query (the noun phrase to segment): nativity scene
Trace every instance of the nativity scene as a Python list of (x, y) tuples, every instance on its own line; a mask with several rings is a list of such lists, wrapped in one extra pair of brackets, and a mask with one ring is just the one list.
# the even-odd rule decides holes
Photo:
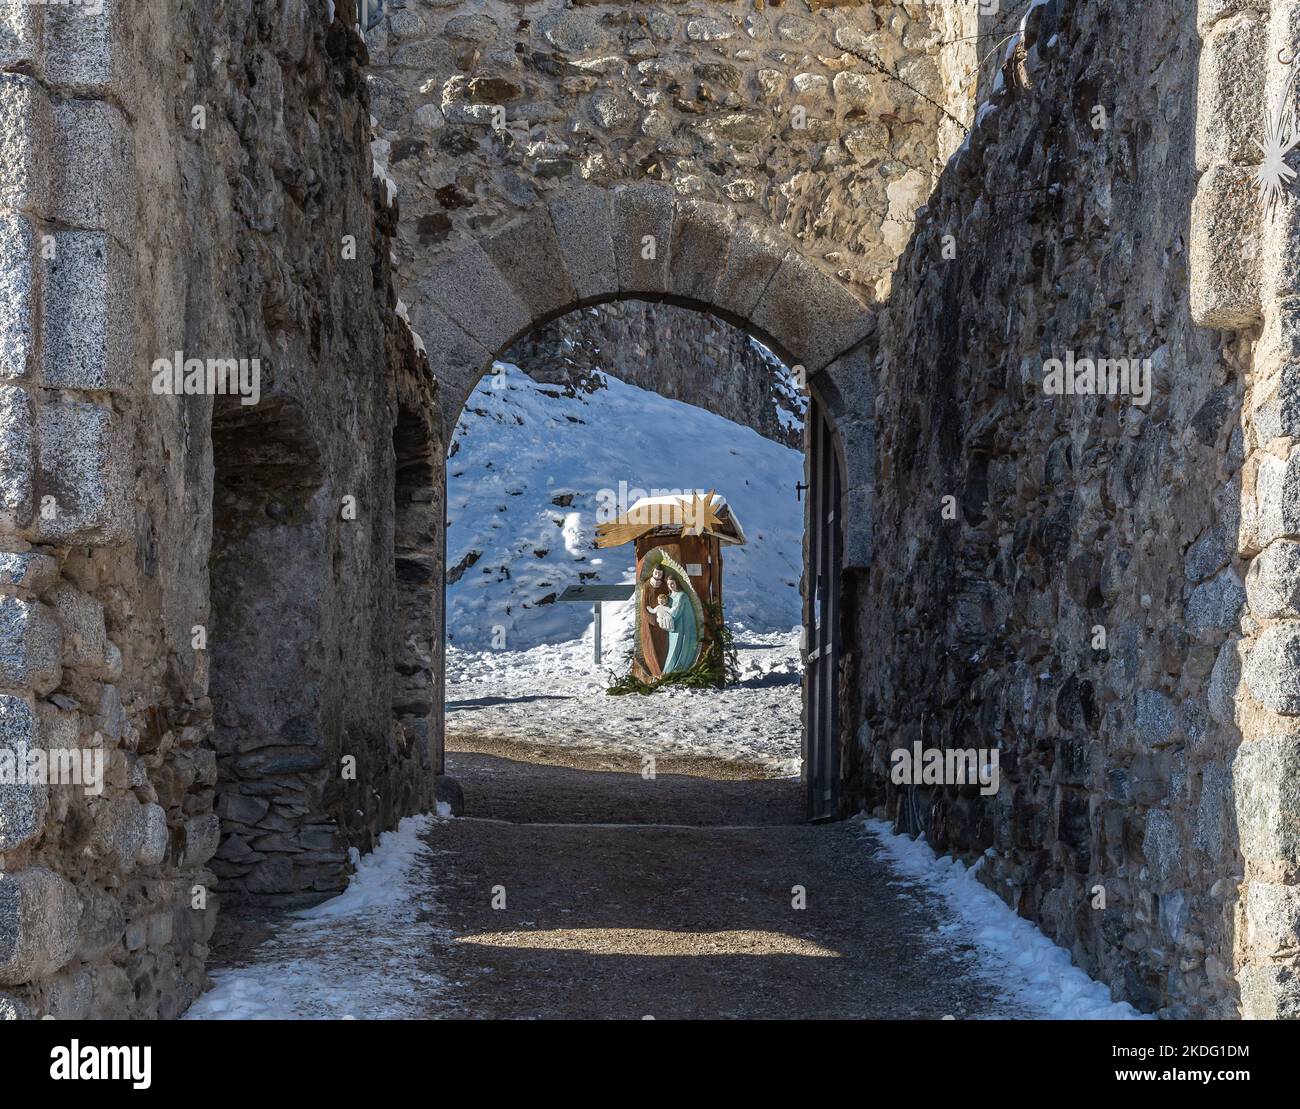
[(673, 676), (696, 675), (720, 685), (725, 677), (720, 638), (724, 633), (722, 613), (722, 546), (742, 546), (746, 541), (739, 522), (723, 497), (712, 491), (707, 494), (675, 494), (640, 499), (620, 518), (597, 526), (597, 545), (606, 548), (634, 542), (636, 561), (636, 629), (631, 678), (650, 686)]

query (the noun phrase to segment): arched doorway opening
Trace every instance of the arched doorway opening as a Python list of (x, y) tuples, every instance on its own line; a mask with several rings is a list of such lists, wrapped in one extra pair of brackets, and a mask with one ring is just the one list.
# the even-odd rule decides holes
[[(791, 624), (802, 624), (802, 637), (792, 680), (804, 686), (802, 714), (796, 699), (790, 730), (796, 767), (802, 769), (806, 788), (800, 807), (808, 819), (833, 819), (838, 813), (839, 742), (837, 705), (839, 694), (839, 570), (844, 553), (843, 530), (846, 485), (838, 452), (832, 408), (839, 395), (832, 389), (827, 401), (818, 400), (819, 388), (809, 388), (803, 367), (782, 367), (788, 391), (798, 394), (802, 408), (811, 402), (817, 423), (805, 433), (800, 426), (798, 443), (813, 455), (799, 459), (785, 491), (767, 490), (772, 497), (789, 499), (788, 513), (796, 520), (788, 576), (793, 603)], [(508, 507), (525, 492), (522, 480), (500, 482), (492, 495), (475, 505), (457, 487), (467, 468), (465, 453), (460, 453), (462, 425), (449, 437), (448, 502), (449, 526), (445, 583), (457, 595), (464, 593), (466, 583), (501, 582), (519, 574), (499, 552), (485, 556), (485, 544), (471, 542), (456, 534), (462, 513), (479, 510), (495, 529), (508, 517)], [(536, 606), (530, 621), (562, 624), (551, 616), (565, 606), (556, 604), (566, 582), (552, 570), (546, 559), (550, 548), (543, 536), (531, 552), (539, 561), (523, 557), (523, 573), (536, 580), (534, 592), (516, 598), (523, 610)], [(673, 396), (716, 408), (735, 390), (735, 375), (717, 381), (717, 368), (702, 363), (695, 369), (699, 380), (668, 383)], [(490, 702), (510, 700), (479, 689), (459, 686), (462, 676), (454, 650), (448, 678), (448, 700), (461, 721), (471, 709), (486, 719)], [(509, 390), (517, 386), (495, 359), (491, 371), (468, 397), (465, 409), (449, 416), (459, 423), (464, 413), (473, 420), (489, 418), (496, 389)], [(477, 622), (471, 634), (503, 651), (514, 647), (518, 613), (488, 612), (481, 604), (474, 609)], [(566, 476), (555, 485), (553, 524), (564, 528), (566, 516), (577, 516), (575, 499), (596, 493), (611, 481), (570, 481)], [(756, 340), (698, 310), (615, 296), (601, 300), (601, 305), (627, 305), (713, 320), (716, 325), (736, 332), (745, 344), (764, 349)], [(457, 623), (464, 624), (464, 607), (456, 597), (444, 599), (449, 638), (455, 648)], [(625, 488), (640, 486), (648, 493), (656, 481), (639, 476), (634, 465), (624, 465), (620, 473)], [(585, 383), (543, 373), (542, 378), (559, 389), (582, 390)], [(720, 488), (724, 478), (700, 475), (686, 483), (702, 493), (711, 485)], [(518, 480), (519, 461), (502, 445), (498, 461)], [(606, 430), (616, 440), (636, 417)], [(502, 356), (506, 361), (529, 343), (514, 343)], [(531, 699), (560, 699), (539, 689), (526, 695)], [(662, 489), (681, 484), (664, 471)], [(581, 572), (580, 581), (598, 580), (600, 573)], [(582, 316), (599, 314), (590, 304), (579, 311)], [(615, 646), (606, 633), (606, 653)], [(643, 383), (655, 388), (660, 383), (650, 378)], [(802, 763), (797, 739), (803, 735)], [(524, 421), (518, 412), (506, 419)], [(582, 616), (590, 616), (590, 606), (583, 606)], [(653, 365), (636, 369), (652, 374)], [(737, 477), (737, 489), (748, 479)], [(725, 466), (711, 472), (723, 476)], [(455, 729), (450, 717), (444, 727)], [(770, 352), (769, 361), (782, 365)], [(531, 712), (541, 712), (535, 700)]]
[[(666, 186), (644, 182), (611, 187), (571, 186), (555, 192), (540, 206), (426, 262), (409, 293), (412, 325), (423, 338), (449, 433), (454, 427), (467, 397), (507, 349), (535, 329), (570, 312), (614, 301), (663, 302), (713, 315), (747, 332), (775, 353), (822, 404), (839, 447), (839, 507), (830, 520), (840, 528), (840, 564), (862, 568), (870, 561), (873, 482), (873, 368), (864, 349), (875, 324), (871, 311), (845, 285), (802, 254), (800, 246), (769, 225), (742, 218), (729, 206), (681, 198)], [(819, 684), (819, 695), (828, 706), (838, 697), (838, 677)], [(838, 715), (824, 710), (818, 718), (819, 734), (838, 731)], [(832, 473), (823, 465), (808, 477), (822, 502), (821, 485)], [(818, 759), (826, 741), (843, 748), (843, 736), (813, 741)], [(838, 579), (825, 574), (823, 584), (832, 587)]]
[(323, 695), (323, 613), (318, 599), (332, 588), (331, 493), (320, 449), (304, 408), (293, 399), (266, 397), (260, 405), (218, 404), (212, 419), (214, 482), (210, 568), (212, 616), (201, 643), (211, 654), (210, 690), (214, 708), (213, 740), (217, 758), (216, 811), (222, 822), (222, 838), (212, 868), (220, 880), (223, 901), (257, 899), (266, 904), (292, 906), (321, 899), (347, 886), (346, 854), (337, 820), (339, 786), (327, 765), (333, 718)]

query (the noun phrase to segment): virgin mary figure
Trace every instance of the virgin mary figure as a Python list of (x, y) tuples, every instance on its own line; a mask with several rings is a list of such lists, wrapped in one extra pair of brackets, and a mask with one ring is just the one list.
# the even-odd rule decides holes
[(687, 670), (694, 664), (698, 650), (699, 636), (694, 610), (689, 598), (674, 575), (667, 575), (668, 604), (652, 608), (661, 627), (668, 631), (668, 642), (667, 653), (662, 669), (664, 673)]

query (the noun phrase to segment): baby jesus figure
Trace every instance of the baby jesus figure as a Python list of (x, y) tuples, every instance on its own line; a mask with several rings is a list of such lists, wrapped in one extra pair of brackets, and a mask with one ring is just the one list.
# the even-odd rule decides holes
[(658, 626), (664, 630), (671, 630), (671, 614), (670, 599), (667, 593), (659, 594), (657, 606), (648, 606), (648, 611), (655, 616)]

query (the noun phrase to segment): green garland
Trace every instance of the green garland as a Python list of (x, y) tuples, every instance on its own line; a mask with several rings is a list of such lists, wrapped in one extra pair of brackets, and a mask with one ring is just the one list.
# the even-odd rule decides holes
[(610, 685), (606, 692), (610, 695), (623, 695), (633, 693), (648, 695), (665, 686), (678, 686), (692, 688), (721, 688), (729, 681), (737, 681), (739, 674), (738, 656), (734, 644), (734, 637), (722, 619), (720, 607), (715, 601), (704, 604), (706, 616), (707, 647), (688, 670), (670, 672), (648, 683), (636, 677), (634, 671), (635, 647), (627, 653), (628, 671), (621, 676), (611, 671), (609, 675)]

